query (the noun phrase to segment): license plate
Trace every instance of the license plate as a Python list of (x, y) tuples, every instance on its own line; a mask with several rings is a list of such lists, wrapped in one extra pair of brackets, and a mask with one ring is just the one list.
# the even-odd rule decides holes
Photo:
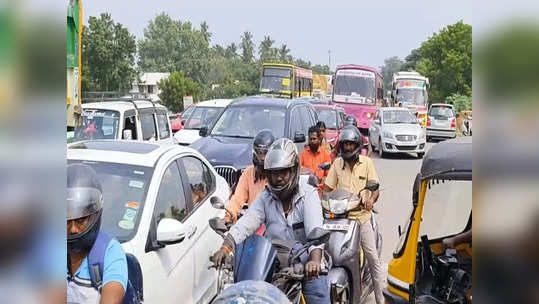
[(332, 230), (347, 231), (349, 228), (349, 224), (343, 224), (329, 223), (325, 223), (324, 225), (323, 223), (323, 228), (327, 230)]

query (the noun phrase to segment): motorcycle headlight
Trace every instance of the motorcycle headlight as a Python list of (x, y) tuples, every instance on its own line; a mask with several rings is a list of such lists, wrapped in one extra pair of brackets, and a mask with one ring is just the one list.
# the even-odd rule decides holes
[(330, 199), (329, 202), (329, 211), (335, 214), (343, 214), (346, 212), (347, 206), (347, 200), (336, 200)]
[(394, 137), (392, 133), (384, 131), (383, 133), (382, 131), (382, 137), (390, 139), (393, 139)]

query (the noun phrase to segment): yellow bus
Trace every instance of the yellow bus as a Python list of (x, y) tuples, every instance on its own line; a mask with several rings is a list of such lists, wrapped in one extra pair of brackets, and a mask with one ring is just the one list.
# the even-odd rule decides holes
[(308, 96), (312, 96), (313, 84), (313, 76), (311, 70), (295, 66), (291, 64), (271, 63), (264, 63), (262, 67), (262, 72), (260, 84), (260, 94), (266, 94), (280, 97), (289, 98)]

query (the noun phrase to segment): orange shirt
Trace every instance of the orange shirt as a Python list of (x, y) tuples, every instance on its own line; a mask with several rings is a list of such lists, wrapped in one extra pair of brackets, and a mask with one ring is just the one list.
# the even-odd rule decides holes
[(300, 158), (301, 166), (309, 169), (314, 172), (319, 179), (321, 179), (327, 176), (327, 172), (317, 167), (322, 163), (327, 162), (331, 163), (331, 158), (327, 150), (320, 146), (316, 153), (311, 152), (310, 147), (311, 146), (307, 146), (305, 150), (301, 153)]
[(266, 179), (258, 180), (255, 184), (255, 169), (253, 164), (245, 169), (240, 178), (237, 186), (233, 195), (229, 201), (227, 209), (232, 213), (233, 217), (230, 216), (227, 211), (225, 218), (228, 221), (236, 221), (239, 214), (243, 207), (247, 203), (249, 207), (264, 189), (267, 183)]

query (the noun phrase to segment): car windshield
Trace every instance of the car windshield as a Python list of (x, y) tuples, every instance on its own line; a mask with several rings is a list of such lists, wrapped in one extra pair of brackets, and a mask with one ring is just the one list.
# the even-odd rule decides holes
[(334, 96), (335, 100), (341, 102), (368, 104), (375, 104), (375, 76), (373, 72), (360, 70), (339, 70), (335, 79)]
[(263, 71), (260, 88), (262, 92), (267, 91), (271, 92), (292, 91), (291, 87), (292, 83), (291, 79), (292, 73), (290, 68), (270, 68), (266, 67)]
[(431, 116), (440, 119), (445, 119), (454, 117), (454, 113), (452, 108), (451, 107), (443, 106), (432, 106), (429, 112), (429, 116)]
[(192, 114), (189, 117), (185, 123), (184, 128), (187, 129), (199, 129), (204, 126), (210, 128), (215, 122), (224, 109), (223, 107), (196, 107)]
[(119, 127), (119, 119), (120, 115), (119, 111), (95, 109), (84, 109), (81, 114), (82, 124), (75, 129), (73, 141), (100, 139), (117, 139), (117, 134)]
[(283, 108), (277, 107), (258, 106), (242, 106), (228, 107), (215, 124), (214, 128), (212, 129), (211, 134), (217, 136), (236, 137), (253, 138), (261, 129), (268, 129), (272, 131), (273, 135), (277, 138), (284, 136), (285, 118), (285, 112)]
[(194, 110), (195, 108), (194, 106), (190, 106), (181, 113), (181, 118), (183, 119), (187, 119), (191, 114)]
[(404, 106), (408, 105), (421, 106), (426, 106), (427, 104), (426, 91), (421, 88), (399, 88), (397, 92), (397, 102), (401, 102)]
[(101, 229), (105, 231), (108, 235), (115, 238), (121, 242), (129, 241), (136, 233), (146, 198), (148, 188), (153, 172), (152, 168), (107, 162), (79, 161), (71, 160), (67, 163), (83, 163), (90, 166), (95, 170), (102, 185), (104, 202)]
[(323, 121), (328, 129), (337, 129), (337, 111), (331, 110), (318, 110), (318, 113), (319, 121)]
[(417, 120), (415, 116), (411, 113), (408, 111), (395, 110), (397, 111), (384, 111), (383, 114), (383, 122), (386, 124), (417, 124)]

